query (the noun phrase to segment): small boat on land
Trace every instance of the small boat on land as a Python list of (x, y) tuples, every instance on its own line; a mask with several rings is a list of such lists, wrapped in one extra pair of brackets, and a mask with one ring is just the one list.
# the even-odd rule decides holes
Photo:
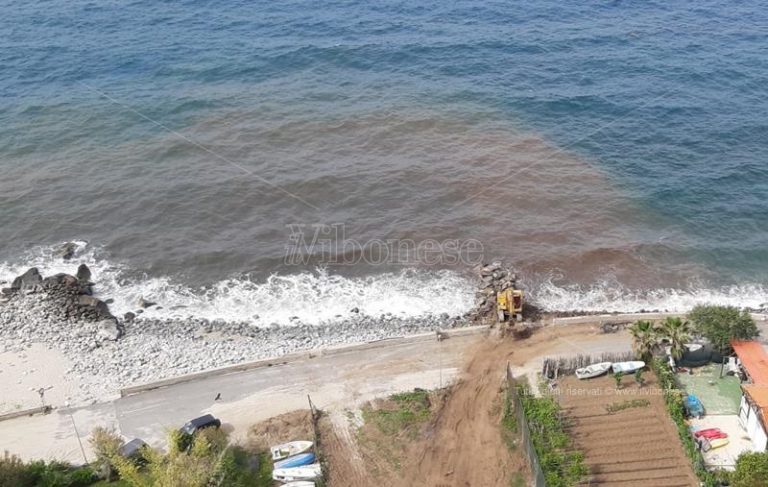
[(296, 467), (299, 467), (311, 464), (315, 462), (316, 458), (314, 453), (304, 453), (292, 456), (280, 461), (274, 463), (274, 469), (288, 469)]
[(293, 468), (280, 468), (273, 470), (273, 479), (278, 481), (287, 482), (309, 480), (314, 480), (318, 478), (323, 474), (319, 463), (314, 463), (314, 464)]
[(613, 373), (622, 373), (626, 374), (635, 372), (637, 370), (642, 369), (646, 365), (644, 361), (629, 361), (627, 362), (617, 362), (612, 364)]
[(719, 439), (706, 440), (703, 445), (702, 448), (704, 452), (714, 449), (722, 447), (728, 444), (729, 440), (726, 438), (717, 438)]
[(299, 454), (309, 452), (313, 446), (313, 441), (293, 441), (288, 443), (277, 445), (270, 448), (273, 461), (278, 461)]
[(315, 487), (315, 482), (311, 481), (293, 481), (284, 484), (280, 487)]
[(705, 429), (693, 432), (696, 438), (705, 438), (709, 439), (726, 438), (729, 436), (724, 432), (718, 428), (708, 428), (710, 429)]
[(611, 368), (612, 362), (603, 362), (601, 363), (592, 364), (586, 367), (576, 369), (575, 374), (578, 379), (586, 379), (596, 377), (606, 373)]

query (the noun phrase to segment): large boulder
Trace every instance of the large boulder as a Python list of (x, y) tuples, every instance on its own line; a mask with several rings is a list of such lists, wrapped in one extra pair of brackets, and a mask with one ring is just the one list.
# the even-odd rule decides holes
[(33, 267), (28, 270), (23, 274), (15, 278), (11, 285), (11, 289), (19, 291), (20, 290), (33, 290), (42, 285), (43, 279), (37, 268)]
[(71, 287), (73, 288), (78, 286), (78, 282), (77, 278), (68, 274), (60, 273), (55, 275), (47, 277), (43, 281), (43, 285), (46, 287), (56, 287), (58, 286)]
[(64, 260), (69, 260), (74, 257), (77, 249), (77, 244), (71, 242), (67, 242), (60, 247), (57, 251), (56, 254)]
[(100, 317), (114, 319), (110, 312), (107, 304), (95, 297), (87, 295), (79, 295), (77, 304), (80, 305), (78, 306), (94, 309)]
[(90, 282), (92, 274), (90, 270), (86, 264), (80, 264), (77, 270), (76, 277), (78, 281), (85, 282)]

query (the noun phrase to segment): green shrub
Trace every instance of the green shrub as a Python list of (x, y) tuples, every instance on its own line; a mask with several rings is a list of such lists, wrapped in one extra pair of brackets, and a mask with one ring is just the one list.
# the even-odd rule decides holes
[(6, 450), (0, 458), (0, 486), (17, 486), (22, 487), (33, 486), (35, 481), (34, 477), (25, 464), (18, 456), (12, 455)]
[(430, 418), (430, 405), (429, 392), (421, 389), (416, 389), (412, 392), (400, 393), (389, 396), (395, 403), (396, 409), (376, 409), (369, 407), (364, 407), (362, 411), (364, 420), (376, 425), (380, 431), (387, 435), (395, 435), (405, 430), (415, 433), (413, 427), (422, 424)]
[(734, 487), (763, 487), (768, 486), (768, 453), (764, 452), (746, 452), (739, 456), (736, 463), (736, 468), (731, 477), (731, 485)]
[(688, 314), (688, 318), (694, 325), (697, 332), (708, 339), (716, 350), (723, 354), (728, 354), (732, 352), (730, 344), (730, 339), (749, 340), (758, 336), (759, 332), (754, 321), (746, 310), (742, 311), (732, 306), (706, 306), (700, 305), (693, 308)]
[(637, 399), (633, 400), (628, 400), (626, 401), (613, 403), (605, 406), (607, 412), (612, 413), (618, 412), (626, 409), (633, 408), (646, 407), (650, 405), (650, 401), (645, 399)]

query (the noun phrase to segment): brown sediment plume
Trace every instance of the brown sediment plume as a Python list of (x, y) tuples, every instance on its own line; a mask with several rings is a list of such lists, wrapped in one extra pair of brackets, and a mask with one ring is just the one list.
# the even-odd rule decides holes
[[(288, 188), (319, 207), (321, 211), (308, 210), (285, 195), (273, 194), (260, 182), (237, 174), (238, 182), (222, 179), (209, 189), (221, 211), (250, 226), (249, 231), (273, 236), (284, 229), (284, 221), (302, 214), (308, 221), (345, 222), (347, 237), (363, 241), (375, 239), (477, 239), (484, 244), (487, 255), (502, 256), (522, 268), (537, 271), (556, 268), (588, 282), (611, 267), (627, 268), (626, 276), (649, 282), (668, 265), (643, 256), (674, 255), (676, 245), (684, 245), (684, 236), (669, 231), (662, 218), (637, 205), (619, 186), (612, 176), (571, 148), (558, 146), (544, 136), (481, 112), (463, 115), (414, 109), (368, 113), (330, 120), (318, 115), (231, 113), (200, 122), (193, 130), (214, 150), (256, 172), (273, 183)], [(265, 242), (262, 248), (280, 256), (285, 242)], [(275, 221), (266, 221), (248, 209), (261, 208), (259, 215), (276, 213)], [(656, 247), (660, 232), (675, 237)], [(233, 194), (221, 198), (225, 189)]]

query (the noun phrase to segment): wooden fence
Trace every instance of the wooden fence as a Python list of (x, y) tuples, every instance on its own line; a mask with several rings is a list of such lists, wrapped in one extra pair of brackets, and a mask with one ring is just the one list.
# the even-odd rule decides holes
[(595, 363), (606, 362), (620, 362), (636, 360), (635, 354), (631, 352), (622, 352), (620, 353), (604, 353), (596, 355), (586, 355), (580, 354), (575, 356), (569, 357), (545, 358), (542, 366), (542, 376), (547, 379), (556, 379), (561, 376), (574, 374), (575, 370)]
[(318, 409), (312, 401), (310, 396), (308, 393), (307, 397), (310, 409), (311, 417), (311, 423), (313, 435), (314, 447), (316, 458), (316, 462), (320, 463), (322, 471), (323, 472), (321, 478), (316, 480), (314, 484), (318, 487), (322, 487), (325, 486), (326, 475), (327, 471), (323, 455), (322, 448), (321, 436), (319, 433), (318, 423), (323, 411)]

